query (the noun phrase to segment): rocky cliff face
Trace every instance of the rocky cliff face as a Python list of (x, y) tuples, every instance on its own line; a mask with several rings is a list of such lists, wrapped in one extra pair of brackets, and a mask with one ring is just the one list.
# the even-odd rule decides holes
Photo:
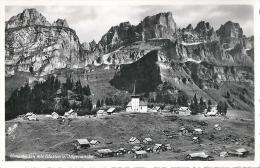
[(161, 55), (163, 55), (164, 62), (178, 61), (183, 62), (191, 61), (196, 62), (207, 62), (214, 65), (237, 66), (253, 66), (253, 39), (245, 37), (241, 28), (238, 23), (234, 23), (230, 21), (221, 26), (216, 32), (209, 22), (201, 21), (193, 29), (192, 24), (181, 30), (177, 30), (176, 24), (170, 12), (162, 13), (144, 18), (138, 25), (132, 25), (128, 22), (124, 22), (110, 28), (108, 32), (104, 34), (99, 42), (80, 43), (75, 31), (69, 28), (68, 24), (65, 19), (59, 19), (51, 24), (38, 12), (34, 9), (26, 9), (20, 14), (11, 18), (6, 24), (6, 75), (12, 74), (18, 71), (24, 71), (29, 72), (30, 68), (38, 75), (42, 75), (50, 73), (55, 69), (68, 68), (76, 68), (91, 65), (98, 66), (102, 64), (113, 65), (129, 64), (138, 60), (152, 50), (159, 50)]
[[(106, 34), (102, 36), (101, 40), (97, 43), (92, 41), (91, 43), (83, 43), (84, 49), (84, 56), (86, 59), (86, 64), (91, 64), (95, 62), (95, 59), (99, 59), (100, 56), (113, 52), (119, 49), (130, 45), (135, 42), (140, 41), (147, 41), (154, 38), (161, 38), (174, 39), (177, 29), (177, 27), (170, 11), (166, 13), (160, 13), (156, 15), (146, 17), (142, 22), (137, 25), (132, 25), (128, 22), (124, 22), (119, 24), (118, 26), (114, 26), (110, 28), (110, 29)], [(115, 60), (116, 63), (121, 61)]]
[(33, 8), (34, 9), (26, 9), (21, 13), (17, 15), (10, 18), (6, 23), (6, 29), (19, 27), (23, 27), (27, 26), (36, 25), (49, 26), (51, 25), (42, 14), (40, 14), (37, 10)]
[(53, 70), (58, 69), (69, 67), (76, 67), (80, 66), (83, 59), (81, 56), (81, 48), (79, 40), (74, 30), (70, 29), (66, 21), (59, 19), (51, 25), (41, 14), (34, 9), (26, 9), (20, 14), (11, 18), (10, 20), (6, 22), (5, 38), (5, 49), (6, 71), (6, 76), (11, 75), (18, 71), (30, 72), (30, 68), (35, 75), (43, 75), (51, 73)]

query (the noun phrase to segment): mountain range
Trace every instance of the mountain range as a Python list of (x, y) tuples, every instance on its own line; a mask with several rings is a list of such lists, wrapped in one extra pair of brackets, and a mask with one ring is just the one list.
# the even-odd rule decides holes
[[(211, 26), (209, 22), (201, 21), (197, 24), (195, 28), (190, 24), (184, 28), (179, 28), (176, 23), (171, 12), (161, 13), (151, 16), (147, 16), (138, 25), (133, 25), (128, 22), (124, 22), (112, 27), (102, 36), (100, 41), (85, 42), (81, 43), (75, 31), (69, 27), (69, 25), (65, 19), (59, 19), (52, 23), (48, 22), (44, 16), (35, 9), (26, 9), (21, 13), (12, 17), (5, 23), (5, 72), (6, 78), (10, 78), (20, 72), (28, 72), (33, 71), (34, 77), (48, 75), (64, 69), (77, 70), (83, 70), (85, 74), (93, 74), (93, 71), (106, 71), (113, 68), (112, 77), (104, 81), (114, 88), (120, 91), (126, 91), (131, 92), (134, 80), (136, 83), (136, 88), (138, 93), (157, 93), (157, 95), (172, 96), (179, 91), (183, 91), (191, 98), (195, 93), (207, 99), (211, 99), (215, 101), (224, 100), (228, 102), (229, 106), (247, 109), (252, 109), (253, 105), (253, 95), (249, 94), (253, 89), (254, 77), (254, 36), (247, 37), (243, 34), (243, 30), (238, 23), (230, 21), (223, 23), (217, 31)], [(233, 94), (233, 100), (226, 100), (223, 95), (229, 88)], [(94, 84), (91, 87), (98, 90)], [(250, 86), (246, 88), (246, 92), (244, 86)]]

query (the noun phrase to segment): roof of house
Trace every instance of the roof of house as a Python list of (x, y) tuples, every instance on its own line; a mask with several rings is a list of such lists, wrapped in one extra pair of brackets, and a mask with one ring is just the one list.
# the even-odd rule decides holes
[(248, 152), (249, 151), (244, 148), (240, 148), (235, 150), (240, 153)]
[(142, 148), (139, 146), (134, 146), (132, 150), (136, 150), (134, 151), (139, 150)]
[(195, 128), (194, 131), (201, 132), (203, 130), (199, 128)]
[(135, 154), (140, 154), (138, 155), (147, 154), (147, 152), (143, 150), (139, 150), (141, 151), (135, 151)]
[(199, 152), (197, 153), (191, 153), (190, 156), (193, 157), (200, 157), (204, 158), (208, 157), (207, 153), (206, 155), (205, 152)]
[(184, 111), (189, 110), (189, 107), (180, 107), (179, 109), (180, 111)]
[(152, 139), (148, 137), (149, 138), (144, 138), (144, 140), (148, 141), (152, 141)]
[(211, 111), (207, 113), (205, 114), (207, 115), (215, 115), (219, 112), (217, 111)]
[(54, 112), (50, 115), (59, 115), (55, 112)]
[(90, 144), (96, 144), (100, 142), (97, 140), (92, 140), (91, 139)]
[(89, 144), (89, 141), (86, 139), (77, 139), (77, 142), (82, 145)]
[(110, 149), (100, 149), (96, 151), (99, 153), (107, 154), (112, 152), (112, 150)]
[(131, 142), (136, 141), (140, 141), (135, 137), (131, 137), (129, 141)]
[(160, 106), (156, 106), (151, 109), (155, 110), (159, 110), (160, 108)]
[(115, 110), (115, 107), (112, 107), (108, 109), (107, 112), (111, 113), (112, 112)]
[(24, 115), (26, 116), (30, 116), (34, 114), (31, 112), (29, 112)]
[(105, 110), (99, 110), (98, 109), (97, 114), (101, 114), (105, 112)]
[(68, 112), (69, 114), (75, 111), (72, 109), (71, 108)]

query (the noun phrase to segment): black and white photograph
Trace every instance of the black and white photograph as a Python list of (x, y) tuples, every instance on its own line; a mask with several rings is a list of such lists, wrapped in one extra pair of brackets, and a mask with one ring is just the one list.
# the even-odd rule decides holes
[(76, 5), (65, 5), (61, 4), (51, 5), (4, 5), (4, 33), (5, 75), (4, 122), (5, 162), (24, 161), (175, 161), (191, 162), (194, 168), (194, 161), (255, 161), (260, 158), (256, 154), (256, 118), (258, 114), (255, 109), (255, 39), (255, 29), (254, 10), (260, 10), (251, 4), (196, 4), (126, 5)]

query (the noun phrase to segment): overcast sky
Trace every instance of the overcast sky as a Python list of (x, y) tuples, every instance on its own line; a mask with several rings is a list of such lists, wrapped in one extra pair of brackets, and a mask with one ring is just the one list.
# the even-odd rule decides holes
[(199, 21), (203, 20), (209, 22), (216, 29), (229, 20), (234, 22), (238, 22), (247, 36), (253, 35), (253, 7), (244, 5), (199, 5), (178, 5), (176, 6), (106, 6), (6, 6), (5, 11), (5, 20), (7, 21), (10, 17), (22, 12), (26, 8), (35, 8), (44, 15), (47, 19), (51, 23), (58, 18), (66, 19), (70, 27), (74, 29), (79, 37), (81, 42), (89, 42), (93, 40), (99, 41), (102, 35), (106, 33), (111, 26), (117, 25), (121, 22), (129, 21), (131, 24), (135, 25), (139, 23), (144, 17), (153, 15), (162, 12), (170, 11), (173, 15), (173, 17), (178, 27), (182, 28), (191, 23), (195, 27)]

